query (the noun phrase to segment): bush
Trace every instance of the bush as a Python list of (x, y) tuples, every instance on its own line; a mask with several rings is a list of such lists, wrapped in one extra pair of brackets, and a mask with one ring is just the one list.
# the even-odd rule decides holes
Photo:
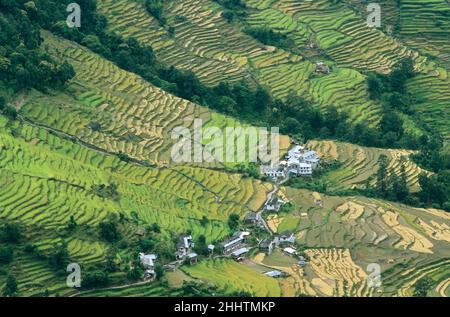
[(102, 222), (99, 224), (100, 230), (100, 234), (103, 239), (111, 243), (120, 240), (120, 234), (117, 227), (117, 223), (113, 220), (110, 220)]
[(16, 224), (7, 223), (1, 230), (0, 233), (0, 239), (5, 242), (11, 243), (15, 243), (19, 242), (22, 236), (20, 231), (20, 227)]
[(13, 259), (13, 249), (9, 246), (0, 246), (0, 263), (6, 264), (11, 262)]
[(90, 271), (86, 272), (82, 278), (82, 287), (85, 288), (89, 288), (104, 287), (108, 285), (109, 283), (109, 276), (107, 272), (98, 270), (94, 270), (96, 271)]

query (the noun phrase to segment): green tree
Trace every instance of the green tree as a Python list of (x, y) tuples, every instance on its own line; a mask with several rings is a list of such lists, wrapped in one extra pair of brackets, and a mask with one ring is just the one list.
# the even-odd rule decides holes
[(14, 275), (10, 274), (7, 276), (6, 283), (6, 284), (3, 291), (3, 295), (7, 297), (12, 297), (17, 295), (18, 291), (18, 287), (17, 280)]
[(54, 247), (49, 257), (49, 261), (51, 266), (56, 270), (60, 272), (61, 272), (65, 271), (69, 262), (69, 254), (67, 248), (67, 244), (65, 243), (60, 243)]
[(11, 243), (15, 243), (19, 242), (22, 236), (21, 234), (19, 225), (11, 223), (7, 223), (2, 229), (0, 235), (0, 239), (5, 242)]
[(67, 225), (67, 229), (70, 231), (72, 231), (76, 229), (77, 225), (77, 224), (73, 215), (71, 215)]
[(109, 283), (109, 276), (107, 272), (100, 270), (97, 270), (93, 271), (87, 271), (84, 275), (82, 281), (82, 287), (87, 288), (104, 287), (108, 285)]
[(416, 297), (426, 297), (428, 293), (431, 289), (434, 284), (434, 282), (431, 278), (427, 277), (425, 277), (423, 278), (418, 280), (414, 285), (414, 291), (413, 296)]
[(404, 157), (401, 158), (400, 177), (398, 187), (396, 191), (396, 196), (399, 201), (404, 201), (409, 195), (409, 190), (407, 181), (407, 177), (405, 165), (405, 161)]
[(239, 227), (239, 223), (240, 223), (239, 215), (233, 213), (229, 215), (228, 222), (228, 226), (231, 228), (229, 229), (235, 230)]
[(196, 243), (195, 244), (195, 250), (198, 254), (202, 255), (206, 255), (208, 254), (208, 250), (206, 242), (206, 239), (204, 235), (200, 235)]
[(109, 220), (101, 222), (99, 225), (100, 229), (100, 236), (105, 240), (111, 243), (115, 242), (119, 240), (121, 236), (117, 226), (117, 221), (118, 220), (113, 217), (112, 216)]
[(2, 246), (0, 246), (0, 263), (10, 263), (13, 259), (13, 251), (12, 247), (4, 245)]
[(376, 189), (378, 193), (384, 196), (386, 195), (388, 188), (388, 169), (387, 171), (388, 163), (388, 158), (385, 154), (381, 154), (378, 160), (378, 165), (379, 167), (376, 176), (377, 176), (376, 181)]
[(155, 266), (154, 271), (155, 269), (156, 278), (157, 280), (161, 280), (164, 276), (165, 271), (164, 270), (162, 265), (158, 263)]

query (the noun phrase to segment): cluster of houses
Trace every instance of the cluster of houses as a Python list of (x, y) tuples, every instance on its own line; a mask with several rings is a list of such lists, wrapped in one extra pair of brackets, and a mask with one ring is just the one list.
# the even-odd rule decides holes
[(320, 156), (316, 152), (312, 150), (308, 150), (305, 146), (299, 145), (295, 145), (287, 154), (284, 159), (279, 162), (279, 164), (274, 166), (270, 165), (265, 165), (261, 166), (261, 173), (275, 180), (278, 178), (285, 178), (288, 174), (298, 176), (312, 176), (313, 171), (319, 166), (320, 162)]
[[(220, 243), (220, 247), (224, 256), (228, 256), (238, 261), (242, 261), (250, 249), (246, 243), (247, 238), (251, 235), (249, 231), (241, 231), (232, 235), (231, 237)], [(277, 247), (287, 254), (293, 256), (298, 256), (294, 247), (295, 241), (295, 237), (293, 233), (287, 231), (280, 234), (277, 234), (272, 237), (266, 238), (260, 241), (258, 245), (258, 249), (269, 255), (273, 252), (274, 248)], [(176, 261), (168, 264), (164, 265), (164, 269), (168, 271), (174, 271), (178, 265), (184, 263), (195, 264), (198, 260), (198, 255), (193, 250), (195, 245), (191, 235), (182, 235), (178, 238), (176, 255)], [(139, 253), (140, 260), (145, 269), (145, 279), (153, 279), (156, 277), (155, 268), (155, 262), (157, 258), (157, 254), (149, 254)], [(268, 276), (273, 277), (280, 277), (286, 274), (283, 272), (275, 270), (264, 273)], [(305, 266), (305, 258), (299, 257), (299, 265)], [(211, 253), (214, 251), (215, 245), (209, 245), (208, 248)]]
[[(292, 232), (286, 231), (273, 237), (266, 238), (260, 241), (259, 245), (259, 249), (269, 255), (273, 252), (274, 248), (277, 247), (281, 249), (284, 253), (290, 256), (296, 257), (300, 266), (306, 266), (306, 260), (303, 256), (299, 255), (297, 250), (295, 248), (295, 236)], [(272, 271), (270, 276), (276, 273)], [(272, 276), (277, 277), (282, 275)]]

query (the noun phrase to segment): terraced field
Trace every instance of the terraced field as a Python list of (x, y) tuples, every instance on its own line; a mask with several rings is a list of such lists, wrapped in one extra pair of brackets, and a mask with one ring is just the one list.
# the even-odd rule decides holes
[(401, 0), (399, 9), (400, 31), (400, 37), (408, 46), (413, 47), (423, 52), (437, 57), (443, 61), (446, 68), (450, 71), (450, 44), (448, 40), (448, 30), (450, 27), (450, 8), (447, 1), (443, 0)]
[(441, 134), (446, 142), (449, 143), (450, 137), (450, 127), (448, 118), (450, 117), (450, 93), (448, 88), (450, 85), (450, 73), (443, 68), (439, 67), (437, 69), (431, 70), (425, 74), (421, 74), (410, 80), (407, 85), (408, 90), (415, 94), (418, 98), (419, 102), (414, 104), (413, 108), (424, 122)]
[[(192, 233), (195, 241), (203, 234), (207, 243), (217, 243), (233, 233), (227, 222), (231, 214), (244, 215), (261, 209), (275, 185), (242, 174), (229, 172), (236, 164), (174, 164), (169, 157), (174, 142), (170, 134), (176, 125), (193, 129), (194, 119), (202, 119), (205, 127), (245, 127), (238, 119), (218, 114), (192, 102), (175, 97), (81, 46), (43, 31), (45, 49), (54, 59), (70, 61), (77, 74), (60, 92), (29, 90), (16, 95), (12, 103), (19, 111), (17, 120), (8, 120), (0, 114), (0, 227), (7, 222), (19, 223), (26, 241), (15, 245), (13, 263), (0, 264), (0, 291), (9, 271), (17, 277), (19, 292), (23, 296), (75, 295), (66, 285), (66, 275), (48, 259), (60, 243), (67, 246), (69, 260), (90, 268), (105, 264), (111, 246), (100, 238), (99, 224), (113, 215), (119, 215), (123, 242), (135, 239), (137, 229), (157, 223), (160, 228), (158, 239), (167, 242), (182, 233)], [(146, 11), (141, 0), (97, 0), (99, 11), (107, 17), (109, 30), (151, 46), (161, 62), (194, 72), (206, 85), (214, 86), (223, 81), (236, 82), (243, 80), (266, 87), (274, 97), (284, 99), (293, 92), (311, 101), (318, 110), (333, 106), (348, 113), (351, 121), (376, 126), (380, 119), (381, 105), (369, 98), (365, 75), (370, 71), (388, 74), (393, 65), (403, 57), (412, 57), (418, 74), (407, 82), (407, 91), (415, 97), (415, 118), (407, 118), (409, 128), (419, 131), (416, 120), (423, 122), (449, 140), (450, 70), (450, 46), (446, 37), (450, 23), (450, 8), (444, 0), (399, 0), (398, 4), (381, 2), (391, 8), (385, 19), (393, 28), (371, 29), (367, 27), (362, 2), (325, 0), (306, 1), (286, 0), (246, 0), (246, 15), (228, 23), (223, 15), (225, 8), (213, 0), (180, 0), (163, 2), (167, 25), (162, 25)], [(264, 215), (272, 232), (292, 231), (296, 237), (296, 247), (308, 260), (305, 266), (278, 248), (270, 255), (251, 251), (251, 258), (240, 263), (220, 257), (200, 260), (196, 265), (184, 265), (164, 282), (134, 283), (77, 294), (81, 296), (183, 296), (183, 281), (187, 280), (217, 287), (218, 294), (230, 295), (243, 291), (255, 296), (412, 296), (415, 282), (428, 276), (435, 282), (429, 295), (450, 296), (449, 272), (450, 216), (442, 210), (413, 208), (405, 205), (358, 196), (329, 196), (306, 190), (281, 187), (277, 195), (293, 204), (291, 210)], [(410, 191), (418, 191), (418, 175), (424, 171), (409, 158), (413, 151), (370, 148), (334, 141), (310, 141), (308, 147), (317, 151), (324, 161), (338, 160), (342, 166), (323, 175), (332, 191), (366, 187), (367, 182), (373, 185), (379, 157), (383, 154), (389, 158), (389, 170), (397, 174), (404, 163)], [(282, 48), (263, 44), (243, 31), (247, 27), (265, 27), (285, 35), (294, 45)], [(375, 289), (367, 286), (367, 264), (378, 263), (382, 270), (382, 287)], [(118, 192), (108, 196), (96, 189), (98, 185), (114, 185)], [(274, 268), (289, 275), (278, 280), (262, 274)], [(322, 74), (315, 70), (319, 60), (330, 66), (330, 73)], [(120, 256), (128, 262), (130, 250), (118, 243)], [(290, 146), (289, 138), (282, 135), (280, 147), (282, 154)], [(125, 272), (110, 274), (115, 282), (125, 280)], [(66, 228), (72, 217), (78, 223), (74, 232)]]
[[(271, 188), (262, 185), (260, 181), (255, 182), (248, 178), (216, 171), (184, 167), (172, 169), (152, 169), (126, 164), (114, 157), (98, 153), (57, 138), (42, 130), (25, 125), (19, 128), (25, 139), (21, 141), (7, 134), (2, 134), (1, 142), (3, 150), (1, 155), (2, 191), (2, 216), (8, 219), (21, 221), (25, 223), (56, 226), (65, 224), (72, 213), (80, 223), (95, 224), (102, 220), (108, 213), (119, 209), (138, 212), (142, 219), (151, 223), (165, 219), (175, 229), (176, 218), (186, 218), (186, 209), (192, 208), (192, 212), (186, 220), (196, 218), (200, 219), (204, 215), (213, 220), (225, 220), (231, 212), (244, 213), (247, 205), (254, 210), (263, 204), (266, 190)], [(117, 183), (123, 198), (119, 202), (106, 199), (89, 194), (90, 186), (103, 183)], [(68, 200), (58, 193), (64, 191), (70, 192), (74, 200)], [(220, 230), (209, 228), (217, 234)], [(27, 197), (32, 192), (34, 199)], [(152, 197), (159, 197), (159, 201), (155, 201)], [(52, 214), (51, 218), (40, 218)]]
[(133, 74), (122, 70), (110, 62), (80, 46), (45, 33), (46, 43), (54, 49), (53, 53), (58, 57), (68, 59), (75, 68), (77, 75), (72, 81), (68, 91), (73, 91), (73, 95), (65, 96), (51, 96), (34, 93), (21, 100), (22, 105), (21, 109), (29, 119), (42, 124), (75, 136), (85, 142), (96, 146), (113, 153), (123, 152), (134, 158), (151, 162), (168, 163), (172, 142), (170, 134), (173, 127), (178, 126), (191, 127), (194, 116), (208, 121), (210, 117), (209, 112), (187, 101), (173, 96), (149, 84), (139, 77)]
[(401, 169), (401, 165), (404, 164), (407, 177), (408, 185), (411, 191), (419, 191), (418, 179), (418, 175), (425, 171), (415, 164), (409, 157), (414, 151), (387, 149), (369, 148), (346, 143), (331, 141), (309, 141), (308, 146), (316, 151), (326, 160), (336, 160), (342, 163), (340, 167), (327, 173), (326, 178), (331, 184), (331, 189), (335, 189), (364, 188), (368, 179), (371, 185), (374, 185), (376, 173), (378, 169), (378, 158), (383, 154), (387, 156), (389, 160), (388, 170), (399, 174)]
[[(308, 216), (301, 218), (296, 230), (297, 242), (301, 247), (312, 248), (348, 248), (354, 262), (365, 270), (366, 266), (370, 263), (377, 263), (382, 267), (383, 285), (382, 293), (388, 295), (395, 291), (402, 295), (411, 295), (412, 286), (417, 279), (427, 274), (434, 272), (433, 279), (437, 281), (444, 278), (450, 268), (447, 264), (449, 241), (449, 224), (450, 218), (445, 212), (433, 209), (420, 209), (363, 197), (337, 197), (321, 195), (323, 207), (316, 206), (312, 193), (306, 190), (297, 190), (286, 188), (287, 196), (295, 206), (293, 212), (300, 210)], [(360, 295), (367, 295), (364, 290)], [(324, 283), (317, 282), (317, 286)]]
[[(203, 168), (183, 167), (171, 169), (165, 168), (150, 168), (122, 162), (118, 158), (76, 144), (25, 123), (17, 123), (7, 129), (4, 125), (0, 134), (0, 220), (18, 222), (24, 226), (55, 234), (36, 237), (38, 249), (45, 253), (52, 246), (62, 241), (57, 232), (64, 229), (72, 215), (79, 226), (94, 226), (114, 213), (121, 212), (131, 218), (135, 212), (140, 223), (146, 224), (159, 223), (164, 236), (171, 232), (185, 232), (190, 229), (194, 236), (204, 234), (209, 242), (218, 240), (230, 234), (226, 221), (232, 212), (242, 216), (250, 210), (258, 210), (265, 201), (266, 193), (271, 187), (249, 178)], [(20, 286), (24, 294), (42, 291), (51, 285), (50, 292), (62, 291), (66, 282), (53, 274), (46, 261), (39, 261), (26, 255), (16, 259), (22, 263), (16, 266)], [(76, 238), (67, 240), (70, 257), (86, 265), (102, 262), (104, 255), (104, 245), (96, 240), (88, 241)], [(120, 199), (116, 200), (95, 195), (91, 190), (92, 185), (116, 183)], [(202, 225), (200, 221), (205, 216), (211, 221)], [(9, 133), (14, 129), (14, 137)]]
[(239, 291), (245, 291), (255, 296), (263, 297), (264, 296), (280, 296), (280, 288), (276, 280), (244, 266), (232, 260), (226, 259), (215, 259), (208, 261), (204, 261), (194, 266), (185, 268), (184, 271), (193, 277), (213, 283), (219, 287), (225, 294), (228, 294)]
[[(348, 112), (356, 123), (367, 119), (372, 125), (377, 122), (380, 109), (376, 103), (369, 101), (364, 78), (361, 74), (348, 68), (353, 63), (342, 63), (328, 76), (315, 76), (315, 61), (306, 59), (300, 55), (288, 52), (276, 47), (263, 45), (226, 22), (220, 15), (223, 9), (211, 1), (203, 0), (188, 0), (167, 3), (166, 8), (168, 23), (175, 31), (171, 35), (163, 28), (145, 11), (143, 7), (132, 1), (120, 0), (122, 1), (99, 1), (100, 10), (110, 21), (111, 29), (126, 37), (131, 36), (137, 38), (140, 42), (153, 45), (158, 58), (169, 64), (175, 64), (178, 68), (191, 70), (207, 84), (214, 85), (222, 80), (233, 81), (247, 78), (266, 86), (275, 97), (284, 98), (292, 91), (306, 96), (321, 108), (334, 105)], [(289, 3), (276, 2), (276, 9), (271, 8), (266, 12), (258, 12), (249, 16), (249, 24), (280, 23), (288, 34), (293, 28), (300, 33), (309, 28), (302, 22), (296, 22), (295, 13)], [(392, 54), (392, 58), (384, 63), (388, 69), (405, 52)], [(264, 1), (251, 1), (253, 8), (265, 7)], [(229, 63), (224, 66), (216, 63), (217, 61)], [(125, 12), (125, 18), (118, 12)], [(355, 48), (348, 48), (349, 54)], [(382, 40), (380, 46), (387, 45)], [(342, 9), (336, 6), (335, 11)], [(388, 48), (395, 44), (389, 43)], [(383, 33), (375, 32), (379, 36)], [(340, 56), (342, 52), (335, 52)]]

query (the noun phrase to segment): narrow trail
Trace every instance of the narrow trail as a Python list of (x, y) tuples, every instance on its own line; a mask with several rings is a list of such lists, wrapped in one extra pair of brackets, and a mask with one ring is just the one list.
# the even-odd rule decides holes
[[(286, 182), (289, 178), (289, 173), (287, 176), (280, 181), (276, 181), (274, 187), (267, 195), (266, 203), (272, 200), (273, 196), (278, 192), (282, 184)], [(265, 229), (269, 234), (273, 234), (274, 233), (270, 228), (265, 220), (262, 216), (262, 214), (264, 211), (265, 203), (257, 213), (255, 218), (262, 224)]]
[(149, 284), (155, 281), (152, 280), (145, 280), (147, 281), (142, 281), (134, 283), (130, 283), (122, 285), (109, 287), (105, 288), (94, 289), (80, 292), (69, 295), (68, 297), (76, 297), (81, 295), (88, 294), (94, 292), (101, 291), (114, 290), (127, 288), (132, 286), (136, 286), (148, 284)]

